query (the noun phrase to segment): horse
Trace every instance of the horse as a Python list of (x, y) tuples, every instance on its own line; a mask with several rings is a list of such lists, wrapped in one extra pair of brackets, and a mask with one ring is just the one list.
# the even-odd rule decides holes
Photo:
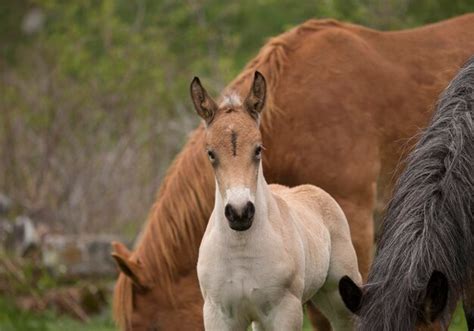
[(190, 87), (193, 103), (199, 116), (204, 120), (205, 134), (205, 146), (194, 146), (207, 154), (215, 175), (215, 204), (200, 246), (197, 267), (198, 278), (204, 301), (203, 315), (205, 330), (246, 330), (253, 321), (253, 330), (301, 330), (303, 323), (303, 303), (312, 301), (329, 319), (334, 330), (352, 330), (351, 314), (345, 307), (338, 292), (338, 281), (347, 273), (361, 283), (356, 254), (351, 241), (349, 226), (342, 210), (335, 200), (323, 190), (313, 185), (302, 185), (290, 188), (276, 184), (268, 185), (264, 177), (261, 160), (263, 152), (262, 139), (259, 129), (260, 116), (264, 108), (266, 96), (266, 84), (264, 76), (256, 70), (249, 93), (243, 101), (236, 95), (225, 96), (219, 107), (195, 77)]
[(423, 133), (413, 152), (409, 155), (406, 168), (400, 177), (384, 219), (378, 247), (367, 285), (362, 289), (351, 281), (350, 276), (340, 280), (340, 292), (348, 308), (359, 315), (358, 330), (407, 331), (432, 327), (447, 330), (450, 319), (450, 313), (462, 295), (464, 300), (464, 307), (469, 330), (474, 330), (474, 283), (472, 277), (474, 258), (474, 64), (473, 56), (451, 82), (442, 95), (430, 124)]
[[(474, 50), (474, 35), (465, 32), (474, 30), (474, 14), (470, 14), (416, 29), (391, 32), (380, 32), (360, 26), (331, 20), (310, 20), (270, 40), (225, 90), (244, 97), (248, 90), (255, 70), (262, 72), (267, 80), (268, 98), (261, 122), (262, 141), (268, 149), (262, 161), (267, 181), (292, 187), (301, 184), (315, 184), (333, 196), (343, 210), (348, 220), (361, 274), (366, 279), (373, 253), (373, 212), (383, 209), (393, 185), (394, 171), (399, 160), (404, 158), (415, 141), (409, 139), (428, 123), (434, 101), (446, 84)], [(122, 243), (113, 243), (114, 257), (121, 269), (114, 293), (114, 316), (120, 328), (137, 330), (157, 328), (176, 331), (186, 325), (188, 329), (199, 330), (203, 328), (202, 311), (203, 302), (196, 274), (196, 266), (199, 245), (214, 205), (214, 175), (206, 157), (194, 147), (203, 145), (205, 137), (204, 127), (200, 124), (169, 168), (147, 220), (131, 252)]]

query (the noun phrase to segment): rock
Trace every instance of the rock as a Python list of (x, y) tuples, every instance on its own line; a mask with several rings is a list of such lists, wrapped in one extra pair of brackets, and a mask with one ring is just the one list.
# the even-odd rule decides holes
[(24, 257), (39, 247), (39, 237), (36, 231), (33, 221), (28, 216), (18, 216), (13, 224), (11, 224), (6, 220), (2, 220), (0, 227), (4, 230), (2, 235), (0, 235), (0, 239), (4, 244), (6, 250), (14, 253), (15, 255)]
[(7, 243), (12, 234), (13, 230), (13, 227), (8, 220), (4, 218), (0, 218), (0, 249), (7, 249)]
[(7, 215), (10, 211), (12, 206), (12, 202), (10, 198), (4, 194), (2, 193), (0, 193), (0, 216), (5, 215)]
[(53, 272), (57, 276), (69, 278), (88, 276), (111, 276), (116, 274), (116, 267), (110, 255), (111, 250), (110, 245), (111, 241), (117, 240), (117, 236), (107, 235), (45, 235), (42, 247), (42, 254), (43, 264)]
[(29, 10), (23, 18), (21, 26), (22, 30), (25, 34), (30, 35), (40, 31), (43, 28), (45, 20), (45, 14), (41, 9), (37, 8), (32, 8), (34, 9)]

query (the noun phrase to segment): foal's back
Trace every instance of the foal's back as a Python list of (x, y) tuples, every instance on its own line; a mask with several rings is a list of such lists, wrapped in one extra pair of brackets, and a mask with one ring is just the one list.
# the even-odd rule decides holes
[[(303, 245), (303, 251), (305, 263), (304, 271), (305, 277), (305, 288), (303, 302), (310, 300), (328, 317), (334, 330), (347, 330), (352, 328), (351, 316), (345, 307), (338, 292), (338, 284), (341, 278), (347, 275), (353, 275), (357, 283), (361, 284), (361, 276), (358, 269), (356, 253), (351, 240), (350, 231), (347, 220), (340, 206), (329, 194), (320, 188), (312, 185), (303, 185), (290, 188), (279, 185), (269, 185), (281, 210), (287, 208), (290, 217), (280, 219), (283, 223), (292, 222), (297, 231)], [(288, 224), (282, 224), (283, 229), (288, 228)]]
[[(308, 247), (306, 251), (310, 253), (315, 250), (322, 250), (326, 248), (322, 243), (324, 237), (328, 236), (326, 246), (329, 248), (330, 270), (327, 272), (331, 273), (331, 268), (336, 264), (343, 264), (349, 266), (346, 274), (354, 274), (357, 280), (361, 279), (357, 267), (352, 262), (357, 260), (351, 240), (350, 231), (348, 223), (344, 213), (339, 205), (332, 196), (322, 189), (313, 185), (302, 185), (291, 188), (280, 185), (271, 184), (270, 187), (281, 209), (288, 208), (290, 215), (289, 219), (281, 218), (284, 223), (289, 221), (293, 222), (301, 238), (307, 243)], [(311, 261), (312, 256), (307, 256), (307, 266), (314, 269), (318, 267), (318, 261)]]
[(304, 227), (313, 227), (315, 222), (322, 226), (333, 236), (338, 236), (345, 237), (350, 243), (350, 232), (346, 218), (342, 210), (334, 198), (321, 188), (313, 185), (301, 185), (291, 188), (282, 185), (272, 184), (270, 186), (273, 194), (277, 197), (277, 201), (283, 202), (296, 212), (299, 216), (297, 224)]

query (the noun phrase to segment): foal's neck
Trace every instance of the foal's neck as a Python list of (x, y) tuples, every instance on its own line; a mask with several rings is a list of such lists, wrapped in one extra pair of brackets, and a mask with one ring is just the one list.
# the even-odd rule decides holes
[(263, 172), (262, 163), (260, 163), (257, 181), (257, 185), (255, 201), (256, 214), (264, 218), (266, 223), (268, 220), (268, 214), (270, 209), (274, 207), (275, 201), (271, 193), (270, 188), (265, 179)]

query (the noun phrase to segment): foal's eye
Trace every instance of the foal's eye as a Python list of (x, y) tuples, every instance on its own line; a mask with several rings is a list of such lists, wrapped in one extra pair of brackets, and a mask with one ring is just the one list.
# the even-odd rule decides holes
[(207, 151), (208, 157), (212, 164), (215, 160), (215, 155), (213, 151), (209, 150)]
[(261, 158), (262, 147), (261, 146), (257, 146), (255, 150), (255, 158), (258, 160), (262, 159)]

